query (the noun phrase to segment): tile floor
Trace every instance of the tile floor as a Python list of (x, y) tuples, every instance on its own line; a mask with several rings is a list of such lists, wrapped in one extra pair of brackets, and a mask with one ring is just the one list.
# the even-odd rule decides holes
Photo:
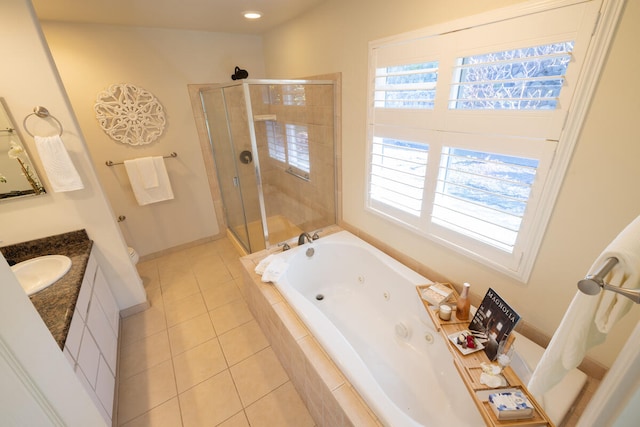
[(125, 427), (202, 427), (206, 426), (239, 427), (314, 427), (314, 422), (244, 301), (238, 287), (242, 275), (238, 253), (226, 238), (139, 263), (138, 268), (151, 304), (151, 308), (121, 320), (117, 425)]

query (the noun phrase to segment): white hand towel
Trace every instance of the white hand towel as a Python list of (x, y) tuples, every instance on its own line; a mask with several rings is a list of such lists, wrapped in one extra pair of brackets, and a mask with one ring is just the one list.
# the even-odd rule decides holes
[[(588, 349), (603, 342), (614, 324), (629, 311), (632, 301), (625, 297), (609, 291), (603, 291), (597, 295), (591, 296), (578, 291), (572, 301), (552, 339), (533, 373), (528, 385), (528, 390), (536, 396), (540, 396), (562, 380), (566, 374), (580, 364)], [(604, 279), (607, 284), (633, 289), (640, 287), (640, 215), (618, 235), (592, 265), (589, 274), (595, 274), (609, 257), (616, 257), (619, 261)]]
[(274, 254), (270, 254), (259, 262), (257, 266), (255, 268), (255, 273), (262, 276), (270, 263), (275, 257), (275, 255)]
[(286, 271), (288, 267), (286, 260), (279, 257), (275, 257), (268, 265), (263, 273), (261, 278), (262, 282), (276, 282)]
[(65, 148), (60, 136), (56, 135), (47, 137), (38, 136), (34, 136), (34, 141), (45, 171), (54, 192), (63, 192), (79, 190), (84, 188), (83, 183)]
[(155, 166), (155, 161), (153, 157), (145, 157), (134, 160), (135, 166), (142, 183), (143, 188), (147, 189), (159, 187), (159, 183), (157, 174)]
[(157, 185), (153, 186), (153, 178), (147, 179), (146, 185), (144, 175), (152, 175), (149, 171), (149, 161), (147, 158), (127, 160), (123, 162), (135, 197), (140, 206), (162, 201), (173, 199), (174, 196), (169, 178), (165, 167), (164, 160), (161, 156), (151, 157), (153, 165), (153, 171), (157, 180)]

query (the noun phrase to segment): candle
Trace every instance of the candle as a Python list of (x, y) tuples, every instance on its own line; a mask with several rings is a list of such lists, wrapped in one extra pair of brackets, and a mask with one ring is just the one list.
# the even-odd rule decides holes
[(439, 306), (439, 315), (440, 319), (449, 321), (451, 317), (452, 308), (448, 305), (444, 304)]

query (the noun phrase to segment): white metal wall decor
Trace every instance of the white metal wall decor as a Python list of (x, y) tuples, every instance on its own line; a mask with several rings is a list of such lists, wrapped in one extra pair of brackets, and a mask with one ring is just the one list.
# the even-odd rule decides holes
[(135, 85), (125, 84), (113, 84), (106, 90), (98, 94), (95, 106), (96, 117), (103, 130), (115, 141), (132, 145), (142, 145), (151, 143), (163, 134), (166, 120), (163, 107), (153, 94)]

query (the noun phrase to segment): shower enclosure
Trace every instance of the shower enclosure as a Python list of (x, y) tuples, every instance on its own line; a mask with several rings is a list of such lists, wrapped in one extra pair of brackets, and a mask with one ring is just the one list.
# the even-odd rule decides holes
[(315, 230), (336, 223), (336, 188), (334, 108), (335, 89), (333, 80), (246, 80), (200, 90), (200, 96), (221, 194), (227, 228), (232, 237), (250, 254), (297, 236), (304, 231)]

